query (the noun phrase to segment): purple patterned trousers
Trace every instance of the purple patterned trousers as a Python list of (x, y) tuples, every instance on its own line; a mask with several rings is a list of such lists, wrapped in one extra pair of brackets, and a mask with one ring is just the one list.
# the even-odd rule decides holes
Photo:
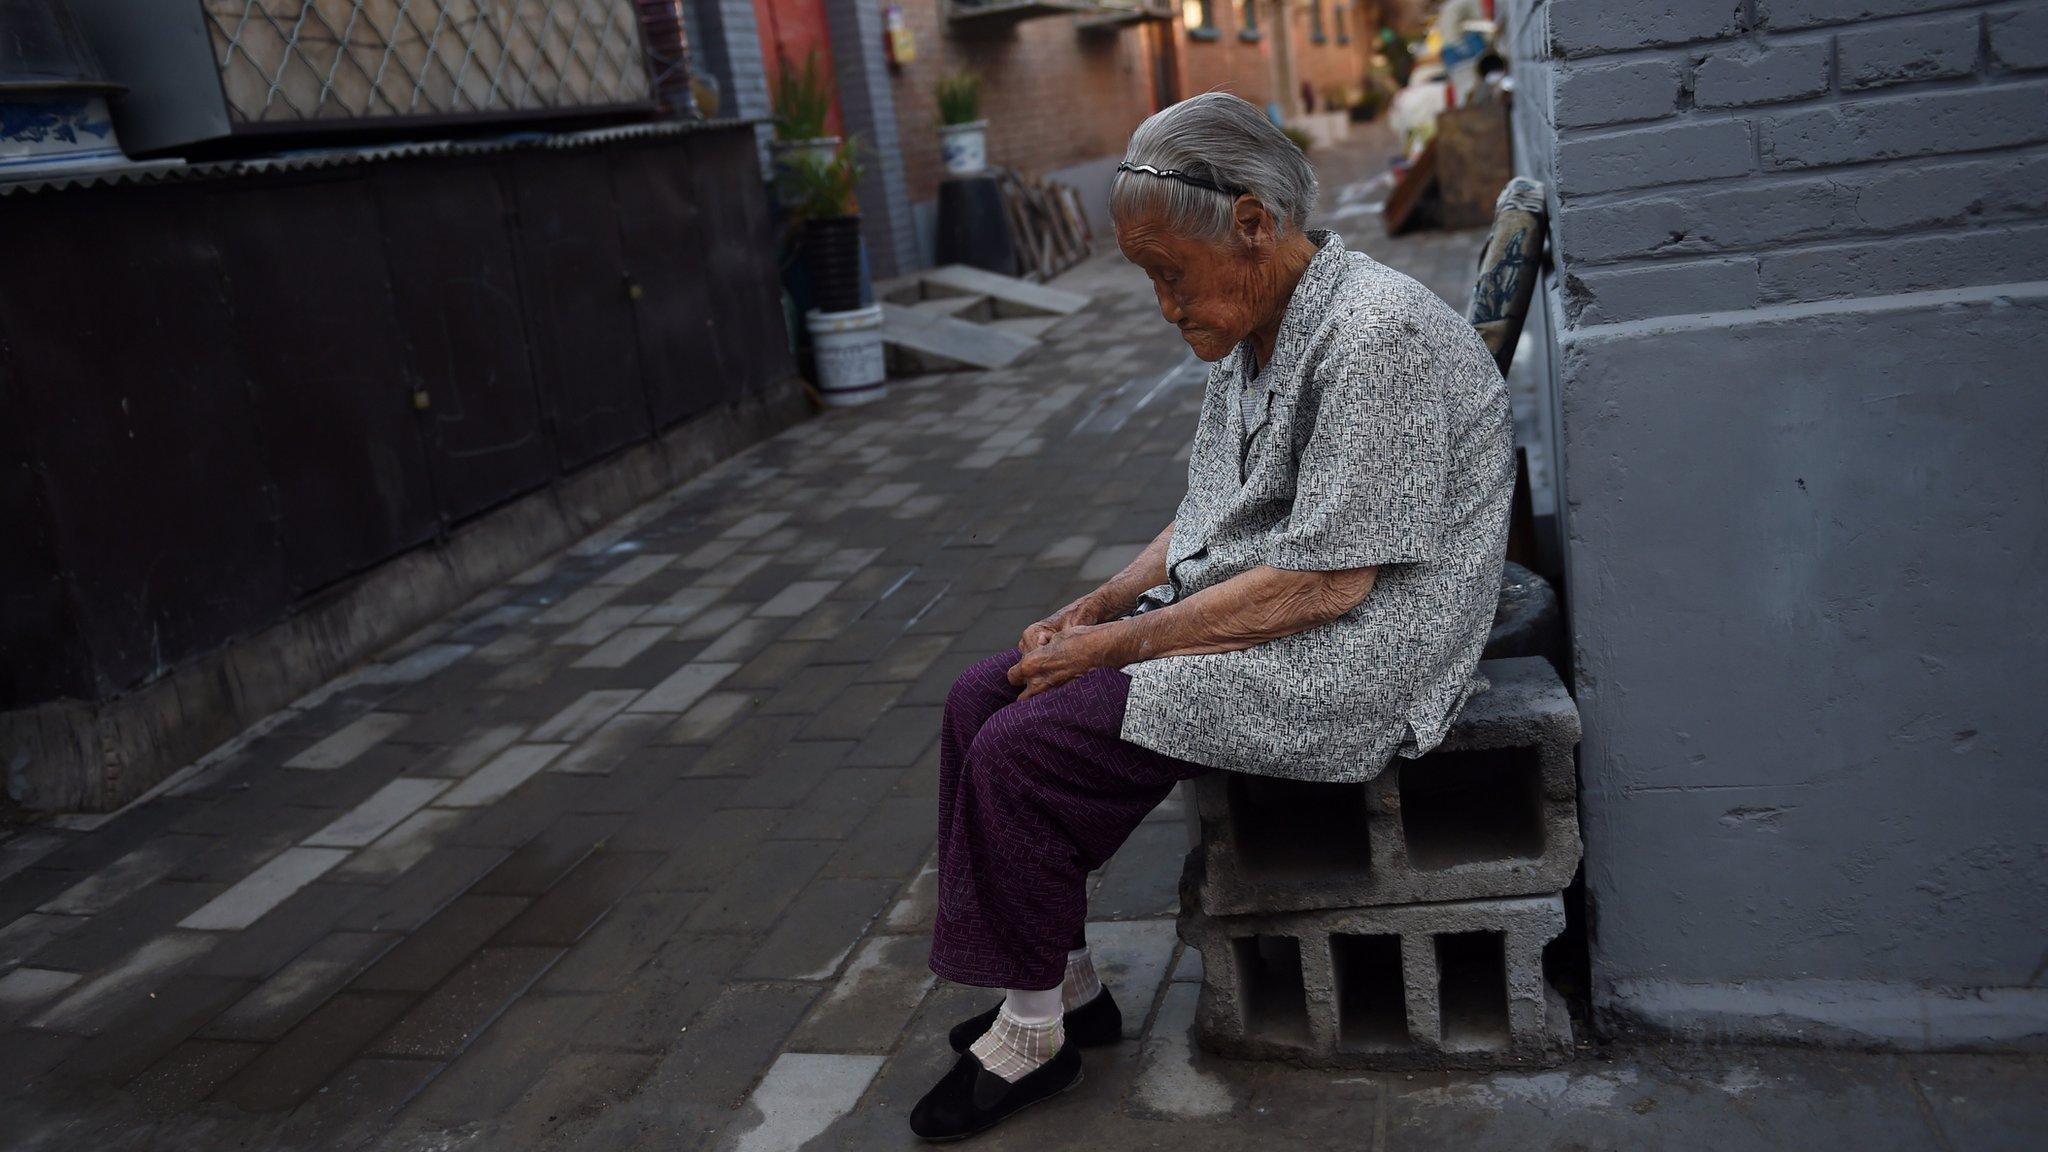
[(983, 660), (964, 672), (949, 692), (941, 731), (938, 848), (939, 889), (930, 968), (942, 978), (973, 986), (1039, 990), (1061, 985), (1067, 952), (1083, 940), (1086, 876), (1109, 858), (1177, 782), (1208, 770), (1124, 741), (1119, 736), (1131, 679), (1119, 670), (1096, 670), (1022, 703), (1006, 673), (1022, 656), (1011, 650)]

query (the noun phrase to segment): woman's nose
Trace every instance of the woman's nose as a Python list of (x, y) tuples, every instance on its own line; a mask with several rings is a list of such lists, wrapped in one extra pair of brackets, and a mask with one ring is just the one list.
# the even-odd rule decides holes
[(1183, 313), (1178, 301), (1161, 286), (1155, 285), (1155, 292), (1162, 315), (1169, 322), (1178, 325), (1182, 319)]

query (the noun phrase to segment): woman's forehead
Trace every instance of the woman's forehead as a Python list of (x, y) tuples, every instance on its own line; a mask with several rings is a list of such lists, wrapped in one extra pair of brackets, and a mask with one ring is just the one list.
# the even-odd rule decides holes
[(1146, 214), (1128, 219), (1118, 219), (1114, 222), (1118, 247), (1131, 259), (1168, 259), (1185, 260), (1197, 257), (1204, 246), (1174, 232), (1158, 214)]

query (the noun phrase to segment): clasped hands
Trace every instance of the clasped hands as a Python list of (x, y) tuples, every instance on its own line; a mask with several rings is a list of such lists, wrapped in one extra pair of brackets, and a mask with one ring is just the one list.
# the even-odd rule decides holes
[(1108, 614), (1090, 597), (1083, 597), (1025, 629), (1017, 646), (1023, 657), (1008, 670), (1009, 681), (1022, 689), (1019, 701), (1053, 689), (1096, 668), (1120, 666), (1112, 658), (1110, 641), (1117, 629), (1100, 621)]

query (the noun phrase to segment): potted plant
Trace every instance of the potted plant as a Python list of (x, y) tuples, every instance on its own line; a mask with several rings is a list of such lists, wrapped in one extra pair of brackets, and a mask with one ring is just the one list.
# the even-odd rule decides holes
[(810, 155), (790, 156), (784, 173), (792, 212), (800, 230), (799, 244), (815, 307), (805, 314), (820, 392), (828, 405), (851, 405), (881, 398), (886, 375), (881, 336), (881, 306), (861, 304), (866, 292), (856, 191), (863, 169), (852, 139), (835, 146), (826, 160)]
[(986, 170), (986, 120), (980, 117), (980, 82), (978, 76), (963, 70), (947, 74), (939, 80), (936, 93), (940, 122), (941, 151), (948, 175), (959, 177), (978, 175)]
[(769, 145), (778, 178), (778, 194), (786, 208), (794, 204), (794, 198), (788, 189), (788, 175), (792, 161), (798, 158), (807, 158), (821, 164), (829, 163), (841, 142), (839, 138), (825, 133), (832, 98), (819, 71), (817, 52), (809, 51), (800, 69), (783, 60), (775, 83), (773, 121), (775, 138)]

